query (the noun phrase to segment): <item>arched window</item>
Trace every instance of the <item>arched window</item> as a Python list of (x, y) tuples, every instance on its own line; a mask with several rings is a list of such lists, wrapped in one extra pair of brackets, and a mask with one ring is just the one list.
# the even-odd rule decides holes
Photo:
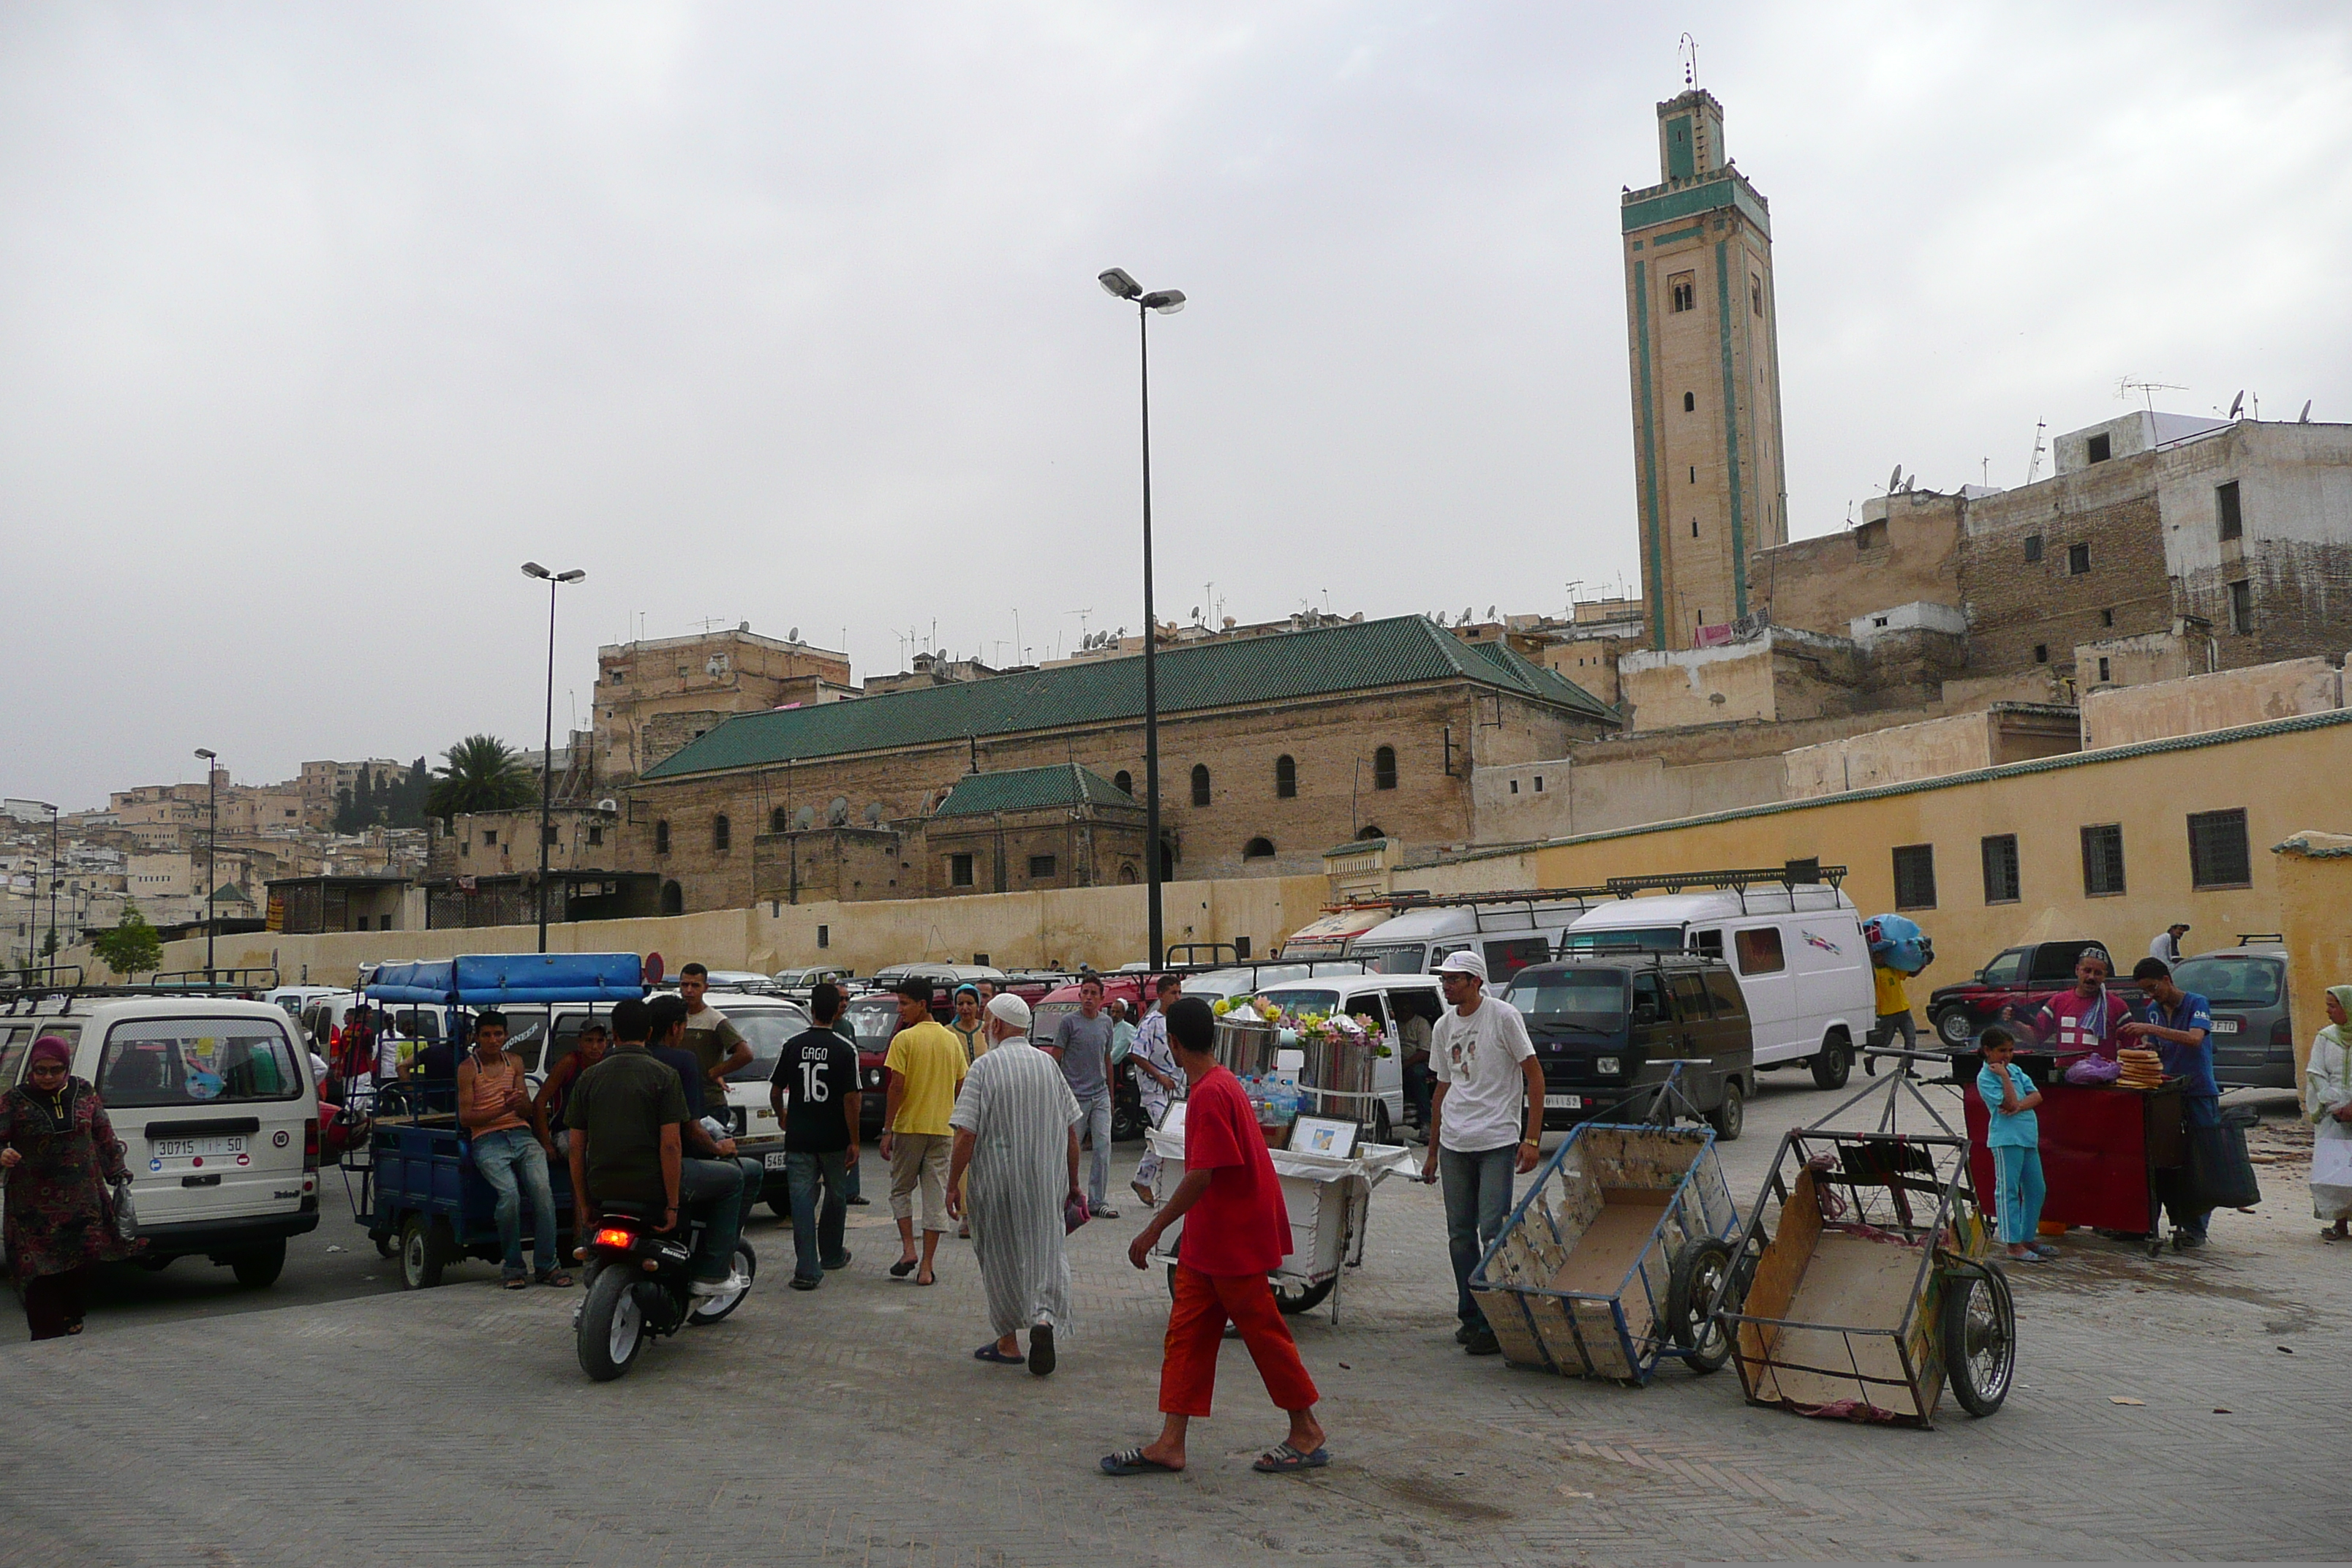
[(1246, 860), (1274, 858), (1276, 851), (1271, 840), (1261, 836), (1247, 840), (1243, 850), (1243, 858)]
[(1368, 825), (1356, 833), (1356, 839), (1360, 841), (1378, 840), (1386, 837), (1384, 830), (1376, 825)]
[(667, 820), (656, 821), (655, 827), (655, 853), (658, 855), (667, 855), (670, 850), (670, 827)]
[(1283, 754), (1276, 759), (1275, 766), (1276, 791), (1278, 798), (1295, 798), (1297, 793), (1297, 765), (1294, 758), (1288, 754)]
[(1398, 783), (1396, 752), (1393, 747), (1383, 745), (1376, 750), (1374, 759), (1374, 785), (1377, 790), (1394, 790)]
[(1197, 807), (1205, 807), (1211, 804), (1211, 774), (1205, 764), (1195, 764), (1191, 771), (1192, 804)]
[(1131, 862), (1121, 862), (1117, 879), (1121, 885), (1132, 885), (1138, 882), (1139, 875), (1136, 866)]
[(784, 807), (780, 806), (772, 809), (769, 832), (773, 833), (782, 833), (788, 831), (788, 814)]
[(683, 912), (682, 890), (676, 879), (664, 882), (660, 894), (660, 909), (663, 915), (677, 915)]
[(1684, 412), (1695, 412), (1695, 395), (1687, 392), (1684, 395), (1683, 403)]
[(715, 852), (725, 852), (730, 849), (731, 842), (731, 826), (729, 816), (723, 813), (714, 816), (712, 826), (712, 847)]
[(1123, 793), (1132, 795), (1134, 792), (1132, 775), (1129, 771), (1121, 769), (1115, 773), (1112, 782)]

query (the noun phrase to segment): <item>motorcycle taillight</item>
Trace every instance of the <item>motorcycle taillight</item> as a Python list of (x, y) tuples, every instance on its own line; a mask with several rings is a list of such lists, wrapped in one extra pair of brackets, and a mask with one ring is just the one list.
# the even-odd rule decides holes
[(599, 1230), (593, 1239), (595, 1245), (625, 1250), (632, 1249), (635, 1242), (633, 1234), (625, 1229), (614, 1227), (606, 1227)]
[(314, 1173), (320, 1168), (320, 1135), (319, 1118), (306, 1118), (304, 1133), (303, 1165), (304, 1173)]

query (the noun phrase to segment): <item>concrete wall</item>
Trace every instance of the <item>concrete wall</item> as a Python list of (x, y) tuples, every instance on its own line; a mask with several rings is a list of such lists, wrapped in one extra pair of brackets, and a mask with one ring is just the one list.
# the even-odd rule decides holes
[(2343, 704), (2343, 672), (2326, 658), (2312, 658), (2084, 693), (2081, 705), (2083, 744), (2085, 748), (2118, 746), (2339, 709)]
[(2352, 836), (2308, 830), (2294, 833), (2272, 847), (2277, 886), (2278, 927), (2285, 940), (2289, 957), (2290, 1003), (2298, 1083), (2314, 1037), (2327, 1023), (2324, 997), (2328, 987), (2352, 981)]
[(2006, 707), (1879, 730), (1829, 742), (1794, 749), (1785, 755), (1786, 799), (1808, 799), (1842, 792), (1936, 777), (2074, 752), (2080, 746), (2074, 714), (2071, 709), (2046, 708), (2026, 712)]
[[(1931, 845), (1937, 883), (1937, 907), (1916, 914), (1943, 955), (1914, 995), (1964, 975), (2005, 945), (2086, 934), (2122, 952), (2143, 952), (2152, 933), (2184, 919), (2220, 947), (2236, 932), (2282, 930), (2280, 858), (2263, 851), (2313, 823), (2352, 828), (2352, 808), (2340, 785), (2352, 772), (2352, 716), (2281, 732), (2221, 734), (2128, 757), (2093, 752), (1963, 782), (1911, 785), (1577, 839), (1534, 848), (1528, 885), (1560, 887), (1598, 884), (1610, 876), (1770, 865), (1806, 856), (1851, 868), (1845, 889), (1866, 913), (1894, 909), (1892, 850), (1900, 846)], [(2190, 883), (2186, 814), (2236, 807), (2246, 810), (2253, 882), (2245, 888), (2197, 890)], [(2127, 893), (2094, 899), (2084, 895), (2080, 827), (2117, 823), (2123, 831)], [(2016, 903), (1987, 904), (1980, 872), (1983, 837), (2016, 835), (2023, 895)], [(2339, 889), (2331, 918), (2340, 930), (2348, 903)]]
[(1848, 636), (1853, 619), (1886, 606), (1917, 600), (1951, 605), (1959, 603), (1958, 545), (1962, 503), (1959, 497), (1919, 492), (1875, 498), (1865, 504), (1863, 523), (1836, 533), (1793, 542), (1752, 556), (1750, 576), (1759, 601), (1775, 625), (1838, 637)]
[(2193, 634), (2176, 621), (2173, 628), (2079, 644), (2073, 649), (2077, 688), (2085, 693), (2105, 687), (2130, 686), (2178, 679), (2206, 671), (2209, 641), (2200, 632)]
[(1477, 769), (1473, 777), (1476, 844), (1501, 845), (1611, 829), (1777, 801), (1784, 797), (1780, 759), (1773, 754), (1680, 764), (1650, 755), (1593, 763), (1567, 759)]

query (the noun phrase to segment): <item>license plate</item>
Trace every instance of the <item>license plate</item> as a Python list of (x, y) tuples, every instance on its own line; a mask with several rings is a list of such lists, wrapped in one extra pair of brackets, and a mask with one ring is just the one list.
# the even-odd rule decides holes
[(783, 1152), (767, 1152), (764, 1157), (765, 1169), (772, 1171), (782, 1171), (787, 1169), (789, 1154)]
[(181, 1139), (159, 1139), (151, 1141), (151, 1154), (156, 1158), (184, 1158), (244, 1154), (247, 1152), (247, 1138), (236, 1136)]
[(2214, 1018), (2211, 1023), (2212, 1032), (2220, 1034), (2235, 1034), (2241, 1031), (2241, 1021), (2234, 1018)]
[(1546, 1094), (1545, 1104), (1547, 1109), (1579, 1110), (1585, 1108), (1585, 1097), (1572, 1094)]

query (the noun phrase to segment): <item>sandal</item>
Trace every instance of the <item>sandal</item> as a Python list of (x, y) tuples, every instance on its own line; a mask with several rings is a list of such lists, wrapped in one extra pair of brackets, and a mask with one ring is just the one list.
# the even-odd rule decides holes
[(1156, 1473), (1181, 1474), (1181, 1468), (1165, 1464), (1146, 1455), (1141, 1447), (1132, 1447), (1104, 1457), (1100, 1461), (1100, 1468), (1107, 1476), (1120, 1477)]
[(935, 1273), (927, 1278), (919, 1274), (913, 1282), (919, 1287), (929, 1287), (936, 1284), (936, 1277)]
[(1025, 1363), (1025, 1359), (1018, 1354), (1007, 1355), (999, 1349), (993, 1341), (973, 1352), (973, 1358), (978, 1361), (1002, 1365), (1018, 1366)]
[(574, 1284), (574, 1279), (568, 1272), (559, 1268), (540, 1272), (534, 1276), (535, 1282), (541, 1285), (554, 1288), (569, 1288)]
[(1320, 1447), (1309, 1453), (1302, 1453), (1286, 1441), (1266, 1451), (1253, 1465), (1253, 1469), (1261, 1473), (1289, 1473), (1304, 1469), (1323, 1468), (1329, 1463), (1328, 1448)]
[(914, 1272), (919, 1266), (919, 1260), (912, 1258), (903, 1258), (889, 1265), (888, 1273), (893, 1279), (903, 1279)]
[(525, 1276), (518, 1275), (505, 1278), (502, 1281), (502, 1288), (510, 1291), (519, 1291), (528, 1289), (530, 1280)]

